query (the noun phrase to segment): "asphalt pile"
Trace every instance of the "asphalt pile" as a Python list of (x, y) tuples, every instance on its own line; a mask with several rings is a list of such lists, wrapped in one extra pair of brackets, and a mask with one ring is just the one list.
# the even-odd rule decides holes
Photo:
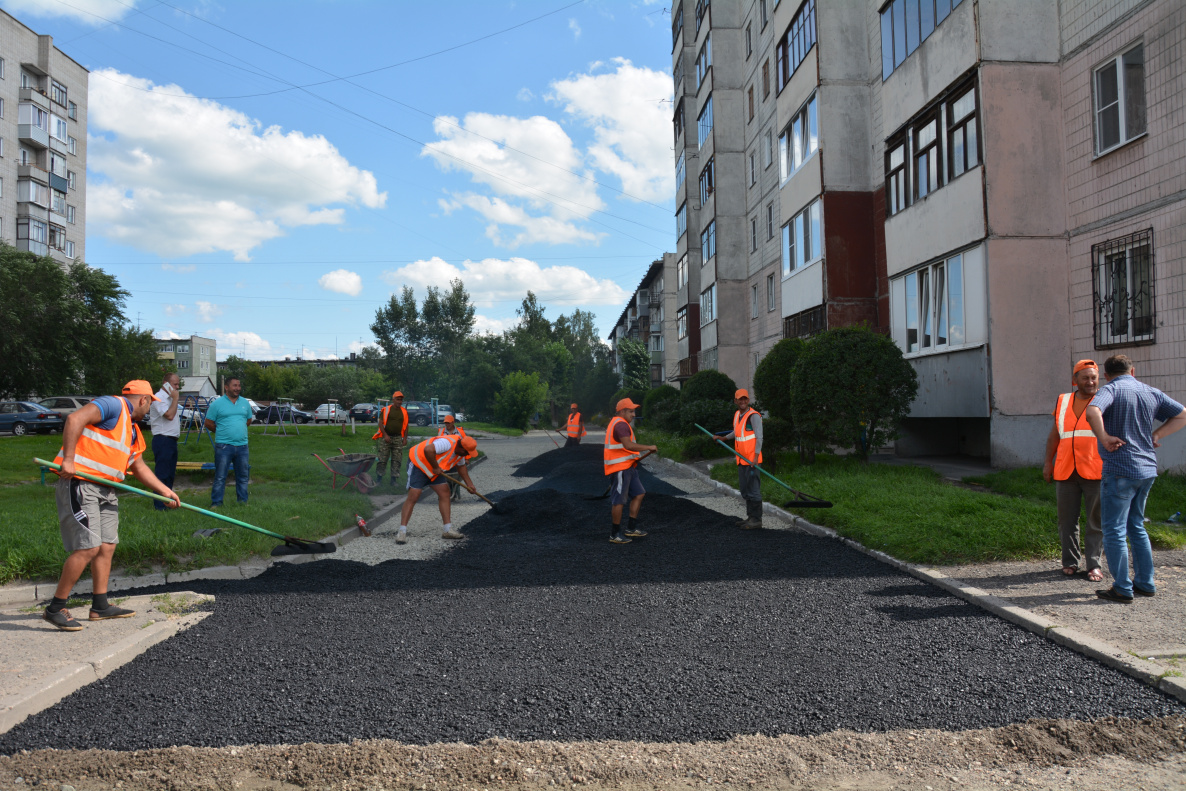
[[(722, 740), (738, 734), (817, 735), (845, 728), (868, 733), (920, 728), (959, 730), (1002, 726), (1035, 718), (1150, 718), (1186, 714), (1186, 706), (1118, 672), (1042, 639), (831, 540), (787, 530), (740, 531), (718, 513), (676, 496), (648, 495), (640, 523), (651, 535), (623, 546), (609, 544), (609, 504), (553, 489), (533, 489), (505, 497), (506, 514), (487, 513), (466, 526), (467, 542), (429, 561), (396, 560), (375, 566), (336, 560), (278, 566), (251, 580), (184, 585), (218, 594), (215, 612), (209, 618), (0, 737), (0, 754), (45, 747), (140, 749), (177, 745), (212, 746), (390, 739), (412, 744), (505, 739), (690, 741)], [(586, 493), (602, 486), (599, 455), (588, 464)]]
[[(594, 496), (605, 494), (610, 478), (604, 475), (603, 448), (601, 444), (583, 444), (572, 448), (563, 448), (546, 452), (520, 465), (512, 476), (541, 479), (516, 492), (550, 490)], [(687, 493), (640, 466), (640, 478), (648, 494), (659, 494), (677, 496)], [(500, 496), (515, 492), (499, 492)]]

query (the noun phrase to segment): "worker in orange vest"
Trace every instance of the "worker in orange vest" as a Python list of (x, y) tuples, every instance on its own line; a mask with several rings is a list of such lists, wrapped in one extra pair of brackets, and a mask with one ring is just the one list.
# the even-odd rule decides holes
[[(617, 402), (615, 417), (610, 420), (605, 434), (603, 455), (605, 476), (613, 476), (611, 483), (611, 515), (612, 519), (610, 541), (616, 544), (630, 543), (632, 538), (646, 537), (647, 533), (639, 528), (636, 522), (645, 493), (639, 474), (638, 459), (645, 451), (657, 451), (657, 446), (636, 444), (631, 423), (639, 406), (627, 397)], [(624, 532), (621, 528), (623, 509), (628, 502), (629, 506), (628, 526)]]
[(476, 442), (473, 438), (459, 434), (450, 434), (443, 436), (427, 439), (414, 446), (409, 453), (408, 491), (401, 513), (401, 521), (396, 540), (400, 545), (407, 542), (407, 526), (415, 505), (425, 487), (431, 488), (436, 493), (443, 524), (442, 537), (446, 539), (459, 539), (463, 537), (459, 531), (453, 529), (451, 521), (451, 509), (448, 482), (441, 474), (457, 469), (471, 495), (476, 491), (466, 465), (467, 455), (476, 452)]
[(157, 399), (147, 381), (134, 379), (123, 387), (121, 396), (101, 396), (69, 415), (64, 425), (62, 446), (55, 459), (60, 469), (55, 495), (63, 544), (68, 552), (53, 598), (42, 617), (62, 631), (81, 631), (83, 627), (65, 607), (74, 586), (89, 564), (92, 577), (92, 604), (89, 615), (91, 621), (131, 617), (135, 611), (118, 607), (107, 600), (107, 593), (112, 559), (118, 540), (118, 497), (114, 489), (74, 476), (80, 472), (115, 482), (122, 482), (129, 471), (153, 491), (171, 499), (170, 508), (179, 506), (179, 497), (158, 479), (142, 458), (146, 443), (136, 424), (147, 415), (151, 404)]
[(1100, 492), (1102, 469), (1097, 440), (1087, 420), (1086, 410), (1099, 388), (1099, 372), (1095, 361), (1087, 359), (1077, 362), (1073, 368), (1072, 383), (1076, 390), (1059, 396), (1053, 413), (1054, 423), (1048, 436), (1043, 474), (1046, 481), (1055, 483), (1063, 572), (1067, 576), (1077, 574), (1084, 559), (1080, 549), (1079, 515), (1082, 503), (1087, 512), (1086, 539), (1086, 568), (1090, 581), (1103, 580), (1102, 563), (1103, 541)]
[(378, 429), (371, 439), (376, 440), (377, 472), (376, 486), (381, 485), (388, 462), (391, 462), (391, 481), (394, 486), (398, 480), (403, 447), (407, 447), (407, 434), (409, 419), (407, 410), (403, 405), (404, 396), (399, 390), (392, 394), (392, 403), (382, 409), (378, 421)]
[[(457, 434), (463, 437), (468, 436), (462, 426), (456, 423), (455, 416), (451, 414), (446, 414), (442, 420), (442, 423), (438, 431), (438, 437)], [(451, 500), (456, 501), (460, 501), (460, 488), (459, 484), (452, 482), (448, 482)], [(466, 463), (472, 463), (478, 456), (478, 452), (476, 448), (465, 455)]]
[(762, 502), (760, 484), (760, 474), (750, 461), (757, 465), (762, 463), (763, 426), (761, 413), (751, 408), (747, 389), (740, 389), (735, 392), (734, 402), (736, 406), (732, 431), (718, 433), (724, 440), (734, 440), (736, 452), (747, 460), (737, 459), (740, 492), (746, 503), (747, 517), (738, 525), (743, 529), (756, 529), (762, 527)]
[(567, 419), (567, 438), (564, 447), (566, 448), (579, 446), (581, 439), (586, 433), (579, 408), (577, 403), (570, 404), (570, 412)]

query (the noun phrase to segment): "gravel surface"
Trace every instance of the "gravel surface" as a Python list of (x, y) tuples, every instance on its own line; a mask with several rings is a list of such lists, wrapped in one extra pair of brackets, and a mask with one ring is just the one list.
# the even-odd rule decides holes
[[(300, 565), (279, 565), (250, 580), (186, 585), (218, 594), (215, 612), (205, 621), (0, 737), (0, 753), (50, 746), (130, 749), (391, 739), (410, 744), (505, 739), (696, 741), (759, 733), (809, 735), (845, 729), (872, 732), (915, 728), (976, 729), (1045, 718), (1160, 717), (1186, 714), (1183, 705), (1120, 673), (1002, 621), (834, 541), (787, 530), (739, 531), (722, 515), (690, 499), (651, 494), (644, 504), (641, 524), (653, 535), (622, 547), (608, 543), (609, 503), (540, 488), (504, 497), (507, 516), (485, 512), (465, 524), (466, 542), (429, 560), (392, 560), (373, 565), (335, 559)], [(604, 479), (595, 458), (588, 474), (595, 487)]]

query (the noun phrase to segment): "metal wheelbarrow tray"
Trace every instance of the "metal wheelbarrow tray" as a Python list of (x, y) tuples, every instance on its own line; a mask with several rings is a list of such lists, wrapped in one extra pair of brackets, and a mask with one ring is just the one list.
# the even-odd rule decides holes
[[(333, 476), (331, 486), (334, 490), (348, 488), (352, 483), (359, 492), (366, 494), (377, 485), (373, 478), (368, 474), (377, 459), (377, 455), (357, 453), (346, 453), (343, 449), (339, 448), (340, 455), (323, 459), (316, 453), (311, 454), (316, 458), (330, 471)], [(343, 476), (346, 480), (339, 486), (336, 479)]]

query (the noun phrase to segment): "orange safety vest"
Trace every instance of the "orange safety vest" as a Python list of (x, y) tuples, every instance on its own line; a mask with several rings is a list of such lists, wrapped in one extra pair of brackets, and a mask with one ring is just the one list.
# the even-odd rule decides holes
[[(108, 430), (99, 429), (95, 423), (85, 426), (76, 444), (74, 462), (77, 470), (108, 480), (120, 482), (125, 479), (127, 471), (147, 446), (142, 435), (133, 422), (127, 400), (120, 396), (121, 412), (114, 427)], [(54, 460), (59, 466), (65, 457), (61, 448)]]
[(1056, 480), (1068, 480), (1072, 472), (1077, 472), (1081, 478), (1089, 480), (1099, 480), (1102, 476), (1102, 460), (1099, 454), (1097, 439), (1086, 418), (1086, 407), (1081, 415), (1076, 418), (1072, 406), (1075, 393), (1066, 393), (1059, 396), (1055, 412), (1060, 439), (1056, 454), (1053, 476)]
[[(426, 439), (414, 446), (409, 453), (409, 461), (432, 479), (434, 474), (426, 456), (426, 447), (431, 443), (442, 437)], [(462, 435), (445, 435), (443, 438), (450, 442), (450, 447), (446, 453), (437, 455), (437, 464), (442, 471), (446, 472), (457, 466), (459, 460), (456, 452)]]
[[(407, 409), (401, 406), (402, 416), (403, 417), (400, 437), (406, 437), (409, 420)], [(378, 424), (380, 426), (386, 425), (387, 417), (392, 406), (392, 405), (382, 408)], [(377, 430), (371, 439), (378, 439), (384, 436), (381, 430)]]
[(625, 423), (630, 432), (629, 438), (632, 443), (635, 439), (633, 430), (628, 421), (615, 415), (608, 424), (605, 436), (603, 453), (604, 461), (604, 474), (609, 475), (632, 467), (641, 454), (626, 449), (623, 444), (617, 443), (613, 436), (615, 427), (619, 423)]
[[(735, 438), (735, 451), (758, 464), (763, 461), (761, 452), (757, 452), (757, 437), (751, 427), (747, 432), (747, 425), (750, 415), (760, 414), (755, 410), (749, 407), (743, 412), (739, 409), (735, 414), (733, 431)], [(753, 466), (739, 457), (736, 462), (740, 466)]]
[[(452, 436), (451, 434), (447, 433), (446, 428), (443, 424), (438, 431), (438, 437)], [(468, 436), (462, 426), (456, 425), (455, 427), (458, 434), (462, 437), (466, 437)], [(478, 452), (476, 448), (465, 456), (466, 460), (475, 458), (478, 456)]]
[(587, 432), (583, 430), (581, 423), (581, 414), (579, 412), (568, 415), (567, 428), (567, 437), (574, 438), (581, 436), (585, 436)]

